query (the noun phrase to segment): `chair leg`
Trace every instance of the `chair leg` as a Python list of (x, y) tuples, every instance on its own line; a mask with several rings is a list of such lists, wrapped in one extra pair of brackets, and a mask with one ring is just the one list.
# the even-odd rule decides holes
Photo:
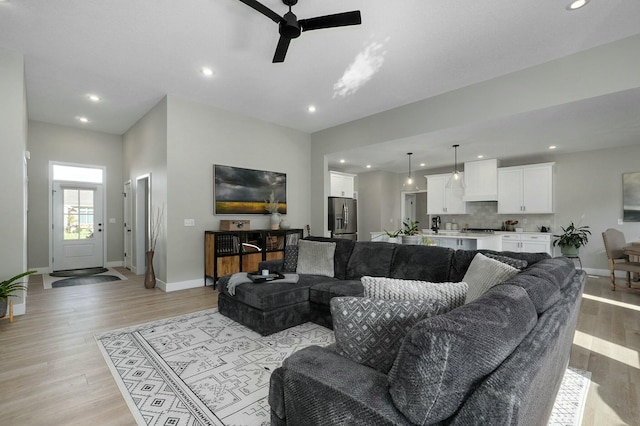
[(627, 284), (628, 288), (631, 288), (631, 274), (628, 270), (626, 274), (627, 278)]
[(615, 281), (615, 274), (613, 269), (611, 269), (610, 279), (611, 283), (610, 283), (612, 292), (613, 291), (615, 291), (615, 286), (616, 288)]

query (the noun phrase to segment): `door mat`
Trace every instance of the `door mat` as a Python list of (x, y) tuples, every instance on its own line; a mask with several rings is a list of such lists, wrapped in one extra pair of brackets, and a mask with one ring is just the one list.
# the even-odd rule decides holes
[(90, 276), (86, 276), (69, 278), (58, 280), (52, 283), (52, 288), (66, 287), (80, 285), (92, 284), (115, 281), (120, 281), (121, 279), (119, 277), (111, 275), (94, 275)]
[(92, 275), (106, 272), (109, 270), (106, 268), (101, 267), (97, 268), (86, 268), (69, 270), (55, 271), (49, 274), (50, 276), (55, 277), (71, 277)]
[(92, 280), (86, 280), (74, 283), (70, 281), (66, 281), (72, 284), (62, 285), (53, 285), (58, 282), (73, 279), (82, 279), (106, 276), (113, 276), (120, 280), (124, 281), (128, 279), (123, 275), (113, 268), (94, 268), (95, 269), (104, 269), (104, 272), (92, 275), (65, 277), (54, 277), (49, 274), (43, 274), (43, 285), (44, 289), (50, 289), (58, 287), (64, 287), (88, 284), (93, 284), (111, 281), (118, 281), (111, 278), (107, 280), (100, 278)]

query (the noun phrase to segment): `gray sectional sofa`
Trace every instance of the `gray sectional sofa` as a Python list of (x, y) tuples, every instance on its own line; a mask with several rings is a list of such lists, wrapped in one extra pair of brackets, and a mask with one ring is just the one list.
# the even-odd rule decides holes
[[(328, 347), (311, 347), (298, 351), (284, 361), (283, 365), (272, 373), (269, 397), (272, 425), (408, 425), (412, 424), (543, 425), (547, 422), (569, 358), (586, 275), (565, 258), (551, 258), (546, 254), (500, 252), (499, 254), (528, 261), (528, 267), (475, 300), (447, 312), (419, 321), (404, 335), (391, 369), (383, 372), (354, 361), (340, 351), (339, 342)], [(264, 334), (311, 320), (333, 328), (331, 301), (335, 296), (334, 305), (347, 299), (342, 296), (363, 296), (363, 287), (360, 278), (365, 275), (428, 281), (436, 283), (461, 281), (478, 251), (454, 250), (440, 247), (395, 245), (386, 243), (337, 240), (334, 258), (335, 278), (301, 275), (298, 284), (239, 285), (233, 297), (226, 292), (226, 277), (220, 280), (219, 308), (220, 312)], [(272, 262), (262, 266), (272, 269), (283, 266), (283, 262)]]

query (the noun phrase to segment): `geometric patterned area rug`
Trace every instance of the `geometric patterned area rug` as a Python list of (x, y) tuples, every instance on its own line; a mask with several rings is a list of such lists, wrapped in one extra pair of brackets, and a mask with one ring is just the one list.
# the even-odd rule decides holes
[(325, 346), (334, 342), (333, 332), (319, 325), (308, 323), (264, 337), (218, 313), (216, 308), (109, 332), (95, 337), (99, 347), (124, 397), (139, 425), (270, 425), (270, 409), (267, 401), (270, 375), (293, 352), (311, 345)]
[(591, 372), (575, 368), (569, 366), (566, 371), (554, 405), (554, 407), (548, 424), (555, 426), (580, 426), (582, 422), (582, 418), (591, 377)]
[[(139, 425), (165, 425), (266, 426), (270, 424), (270, 408), (267, 401), (270, 375), (293, 352), (311, 345), (327, 346), (335, 341), (333, 331), (312, 323), (307, 323), (267, 336), (262, 336), (218, 313), (216, 308), (117, 330), (95, 336), (97, 343), (129, 407)], [(591, 373), (568, 367), (548, 425), (580, 425)]]

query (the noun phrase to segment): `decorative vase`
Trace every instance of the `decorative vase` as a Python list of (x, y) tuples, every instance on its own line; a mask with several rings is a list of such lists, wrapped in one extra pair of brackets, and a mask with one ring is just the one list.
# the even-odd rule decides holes
[(280, 227), (280, 214), (276, 212), (275, 212), (271, 214), (271, 217), (270, 222), (272, 231), (273, 230), (278, 230)]
[(279, 228), (283, 230), (287, 230), (290, 229), (290, 225), (287, 219), (283, 219), (280, 221)]
[(153, 263), (154, 251), (147, 251), (146, 254), (146, 268), (144, 282), (145, 288), (150, 289), (155, 288), (156, 284), (156, 280), (155, 273), (153, 267)]

